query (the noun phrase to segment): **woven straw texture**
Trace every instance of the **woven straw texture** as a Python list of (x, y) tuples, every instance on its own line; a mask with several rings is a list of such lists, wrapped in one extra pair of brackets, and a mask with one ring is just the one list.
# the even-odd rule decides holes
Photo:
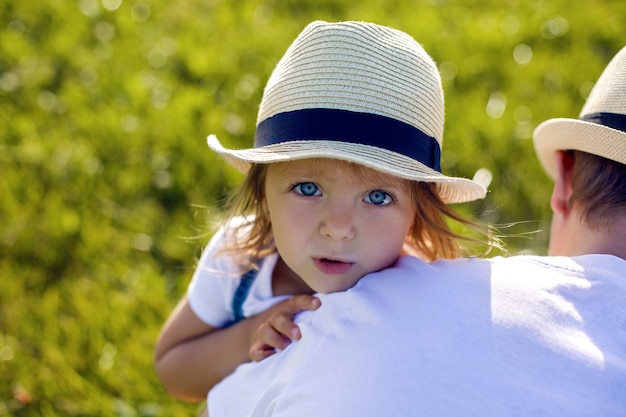
[[(535, 129), (534, 135), (534, 143), (537, 155), (547, 174), (554, 179), (557, 173), (554, 152), (558, 150), (578, 150), (604, 157), (626, 165), (626, 132), (596, 123), (576, 119), (556, 118), (544, 122)], [(592, 90), (580, 113), (580, 118), (597, 113), (611, 113), (626, 116), (626, 47), (619, 51), (607, 66)]]
[(444, 115), (444, 101), (440, 78), (433, 61), (420, 45), (407, 34), (390, 28), (353, 22), (330, 24), (315, 22), (307, 27), (293, 43), (276, 67), (267, 84), (258, 115), (257, 123), (277, 113), (308, 108), (331, 108), (378, 114), (402, 121), (418, 128), (442, 144)]
[[(443, 142), (444, 100), (440, 77), (435, 64), (419, 43), (405, 33), (394, 29), (364, 22), (350, 22), (330, 23), (316, 21), (307, 26), (293, 42), (275, 68), (266, 85), (257, 118), (257, 124), (275, 115), (305, 109), (333, 109), (384, 116), (407, 124), (436, 139), (441, 148)], [(406, 179), (437, 183), (440, 196), (445, 202), (452, 203), (470, 201), (485, 197), (486, 189), (481, 184), (465, 178), (447, 177), (412, 158), (384, 148), (354, 143), (323, 140), (297, 140), (241, 150), (225, 149), (212, 134), (208, 139), (209, 146), (237, 169), (246, 172), (250, 163), (266, 163), (318, 157), (347, 160)]]

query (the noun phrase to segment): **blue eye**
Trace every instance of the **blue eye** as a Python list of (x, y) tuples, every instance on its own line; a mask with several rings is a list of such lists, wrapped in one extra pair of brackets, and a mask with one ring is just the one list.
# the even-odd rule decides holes
[(374, 190), (369, 193), (364, 199), (365, 202), (370, 203), (376, 205), (386, 205), (392, 202), (393, 198), (387, 193), (381, 190)]
[(304, 182), (306, 183), (302, 183), (296, 184), (293, 188), (293, 190), (298, 194), (305, 196), (317, 196), (321, 195), (321, 193), (317, 185), (313, 183), (309, 182)]

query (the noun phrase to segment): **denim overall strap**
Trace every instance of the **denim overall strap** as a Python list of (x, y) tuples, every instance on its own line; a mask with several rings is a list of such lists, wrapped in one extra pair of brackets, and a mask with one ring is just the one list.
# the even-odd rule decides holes
[(263, 262), (259, 261), (256, 268), (251, 269), (242, 275), (240, 282), (234, 294), (231, 305), (234, 316), (233, 324), (238, 322), (245, 318), (243, 311), (243, 305), (248, 295), (250, 289), (261, 267), (262, 263)]

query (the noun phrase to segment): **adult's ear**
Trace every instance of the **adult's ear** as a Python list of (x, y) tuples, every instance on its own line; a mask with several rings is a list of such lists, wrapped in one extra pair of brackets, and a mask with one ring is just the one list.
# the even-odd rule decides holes
[(551, 207), (554, 213), (565, 215), (571, 210), (571, 197), (573, 192), (572, 183), (575, 160), (575, 155), (571, 152), (558, 150), (555, 153), (557, 168), (557, 174), (551, 199)]

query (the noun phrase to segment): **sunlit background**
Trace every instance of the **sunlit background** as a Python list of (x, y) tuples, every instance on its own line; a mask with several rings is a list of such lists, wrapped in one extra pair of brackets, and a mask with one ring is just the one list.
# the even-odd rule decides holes
[(446, 94), (446, 127), (442, 166), (445, 174), (470, 177), (481, 167), (494, 174), (487, 199), (458, 208), (500, 228), (511, 253), (545, 253), (551, 184), (536, 162), (530, 138), (535, 125), (550, 117), (576, 117), (586, 97), (607, 62), (626, 42), (626, 3), (622, 0), (387, 1), (369, 0), (190, 0), (182, 1), (84, 0), (2, 1), (0, 5), (0, 416), (194, 416), (199, 405), (182, 403), (165, 395), (152, 370), (152, 348), (160, 326), (185, 289), (200, 251), (210, 235), (224, 195), (243, 178), (207, 149), (205, 139), (212, 132), (232, 148), (251, 145), (258, 106), (267, 77), (294, 37), (312, 20), (367, 20), (404, 30), (420, 41), (438, 63)]

